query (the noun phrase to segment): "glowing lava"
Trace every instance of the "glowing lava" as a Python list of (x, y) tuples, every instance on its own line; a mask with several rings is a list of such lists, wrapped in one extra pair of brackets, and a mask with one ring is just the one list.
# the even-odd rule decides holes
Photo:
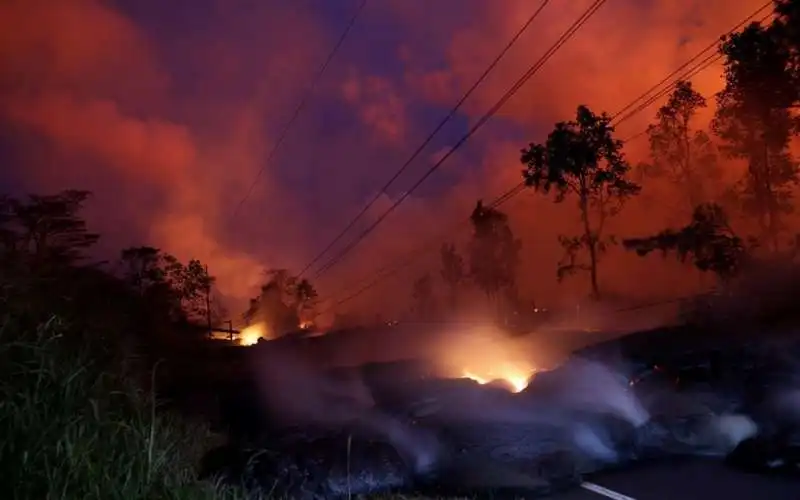
[(257, 322), (257, 324), (251, 325), (243, 329), (239, 334), (239, 345), (246, 346), (254, 345), (262, 338), (269, 339), (265, 325)]
[(499, 367), (482, 372), (467, 370), (463, 370), (462, 377), (473, 380), (482, 385), (497, 381), (503, 381), (508, 384), (513, 392), (517, 393), (522, 391), (528, 386), (530, 379), (535, 373), (536, 369), (525, 369), (512, 363), (502, 363)]

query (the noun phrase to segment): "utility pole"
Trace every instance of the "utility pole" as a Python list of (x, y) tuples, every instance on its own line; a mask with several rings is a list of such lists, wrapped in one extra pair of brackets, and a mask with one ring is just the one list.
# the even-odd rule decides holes
[(212, 329), (211, 306), (210, 294), (211, 292), (211, 283), (209, 278), (208, 267), (209, 266), (205, 265), (206, 281), (206, 310), (207, 326), (208, 330), (207, 334), (210, 339), (212, 336)]

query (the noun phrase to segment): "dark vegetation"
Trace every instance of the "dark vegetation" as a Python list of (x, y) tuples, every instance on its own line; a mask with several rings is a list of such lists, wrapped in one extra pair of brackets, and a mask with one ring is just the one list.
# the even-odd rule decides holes
[(191, 377), (179, 360), (208, 349), (190, 319), (205, 315), (203, 295), (213, 282), (199, 261), (182, 262), (156, 249), (146, 247), (123, 250), (118, 267), (89, 261), (86, 253), (99, 237), (88, 230), (79, 213), (90, 194), (80, 191), (67, 191), (55, 195), (3, 199), (0, 222), (0, 279), (3, 307), (0, 328), (0, 367), (2, 390), (0, 409), (0, 468), (3, 478), (0, 493), (2, 498), (235, 498), (235, 492), (196, 481), (195, 469), (203, 452), (217, 441), (202, 415), (187, 416), (178, 405), (164, 406), (160, 397), (183, 383), (175, 374)]
[[(0, 331), (0, 432), (0, 495), (4, 498), (233, 498), (237, 492), (197, 481), (195, 468), (202, 453), (219, 439), (209, 429), (219, 418), (215, 396), (245, 377), (229, 350), (207, 340), (208, 323), (217, 327), (228, 316), (213, 293), (214, 279), (199, 260), (182, 261), (158, 249), (145, 246), (123, 250), (115, 262), (94, 262), (88, 257), (98, 238), (80, 217), (88, 192), (71, 190), (46, 196), (7, 197), (0, 200), (0, 292), (3, 304)], [(800, 133), (800, 1), (776, 0), (777, 20), (765, 26), (752, 25), (722, 41), (726, 86), (716, 97), (718, 109), (710, 131), (693, 129), (695, 113), (707, 104), (688, 82), (679, 82), (649, 131), (651, 161), (633, 169), (625, 158), (609, 117), (580, 105), (574, 120), (557, 124), (543, 143), (530, 145), (521, 153), (525, 184), (543, 194), (553, 193), (556, 202), (573, 201), (579, 208), (580, 233), (559, 237), (565, 256), (557, 266), (559, 279), (585, 271), (591, 295), (599, 298), (604, 290), (600, 269), (603, 255), (617, 243), (641, 256), (660, 251), (715, 277), (725, 292), (713, 300), (744, 315), (736, 291), (753, 291), (765, 267), (780, 278), (783, 301), (763, 290), (763, 306), (751, 321), (790, 317), (795, 303), (785, 291), (800, 280), (786, 263), (795, 261), (798, 240), (785, 223), (793, 209), (792, 194), (798, 180), (798, 162), (789, 152), (789, 142)], [(519, 302), (515, 279), (524, 250), (511, 229), (507, 216), (495, 207), (478, 202), (471, 216), (473, 236), (462, 253), (453, 243), (441, 246), (441, 279), (447, 287), (447, 308), (458, 309), (462, 289), (472, 283), (497, 305), (498, 314)], [(310, 282), (295, 278), (287, 270), (272, 270), (244, 318), (267, 323), (275, 334), (288, 332), (313, 319), (317, 294)], [(608, 223), (652, 179), (667, 180), (684, 195), (685, 203), (676, 213), (682, 221), (653, 235), (621, 238), (609, 232)], [(422, 317), (433, 317), (440, 307), (433, 292), (436, 274), (427, 273), (414, 283), (415, 311)], [(721, 187), (721, 159), (742, 162), (745, 174), (732, 185)], [(642, 183), (631, 180), (633, 170), (642, 175)]]
[(296, 278), (284, 269), (275, 269), (266, 271), (267, 282), (261, 287), (259, 296), (251, 299), (249, 306), (243, 317), (248, 324), (259, 321), (268, 325), (277, 337), (296, 330), (301, 322), (313, 322), (318, 295), (314, 287), (309, 280)]

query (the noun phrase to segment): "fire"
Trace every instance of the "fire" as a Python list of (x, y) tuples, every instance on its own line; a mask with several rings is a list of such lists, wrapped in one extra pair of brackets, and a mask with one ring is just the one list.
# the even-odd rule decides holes
[(453, 378), (465, 378), (473, 380), (482, 385), (502, 381), (509, 391), (516, 393), (523, 391), (528, 385), (530, 379), (537, 371), (536, 354), (527, 340), (509, 337), (492, 325), (478, 323), (476, 326), (451, 330), (444, 333), (436, 347), (435, 358), (443, 374)]
[(536, 370), (532, 368), (523, 368), (522, 366), (508, 362), (499, 365), (499, 367), (484, 371), (470, 370), (464, 370), (461, 377), (473, 380), (482, 385), (490, 383), (494, 381), (503, 381), (507, 383), (513, 392), (517, 393), (523, 391), (528, 385), (531, 377), (535, 374)]
[(239, 344), (243, 346), (248, 346), (255, 345), (260, 338), (268, 339), (268, 334), (265, 325), (260, 323), (259, 323), (245, 327), (239, 334)]

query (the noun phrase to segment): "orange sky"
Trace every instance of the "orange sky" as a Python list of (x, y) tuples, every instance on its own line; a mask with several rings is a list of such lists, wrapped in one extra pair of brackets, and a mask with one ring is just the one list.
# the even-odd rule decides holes
[[(15, 143), (9, 174), (18, 190), (45, 192), (70, 187), (93, 189), (97, 195), (89, 210), (90, 221), (105, 235), (109, 248), (149, 242), (181, 257), (207, 261), (223, 293), (235, 301), (251, 295), (263, 269), (273, 267), (300, 268), (362, 208), (477, 77), (540, 2), (531, 0), (486, 1), (482, 0), (372, 0), (273, 162), (265, 163), (272, 144), (358, 2), (349, 0), (334, 8), (319, 1), (238, 3), (210, 0), (187, 2), (72, 0), (8, 0), (0, 4), (0, 121)], [(322, 296), (339, 295), (344, 287), (431, 238), (443, 235), (458, 219), (466, 219), (477, 197), (492, 198), (520, 180), (519, 150), (530, 141), (542, 141), (555, 121), (571, 118), (578, 103), (614, 113), (758, 7), (763, 1), (611, 0), (475, 138), (396, 211), (353, 254), (319, 281)], [(457, 119), (368, 214), (374, 219), (489, 108), (591, 1), (576, 0), (552, 4), (466, 105)], [(585, 280), (559, 286), (555, 280), (558, 233), (569, 232), (576, 216), (571, 204), (555, 205), (544, 197), (527, 192), (505, 207), (524, 246), (521, 279), (525, 295), (554, 299), (584, 292)], [(641, 260), (615, 249), (604, 264), (601, 279), (615, 292), (664, 297), (684, 292), (696, 279), (657, 259)], [(614, 229), (624, 235), (661, 227), (676, 202), (662, 189), (656, 202), (631, 204)], [(405, 303), (418, 267), (377, 288), (352, 304)], [(698, 90), (709, 96), (722, 87), (717, 65), (693, 79)], [(621, 139), (643, 130), (657, 109), (655, 105), (619, 127)], [(234, 217), (232, 211), (262, 167), (263, 172), (252, 195)], [(627, 148), (632, 162), (642, 157), (644, 140)]]

